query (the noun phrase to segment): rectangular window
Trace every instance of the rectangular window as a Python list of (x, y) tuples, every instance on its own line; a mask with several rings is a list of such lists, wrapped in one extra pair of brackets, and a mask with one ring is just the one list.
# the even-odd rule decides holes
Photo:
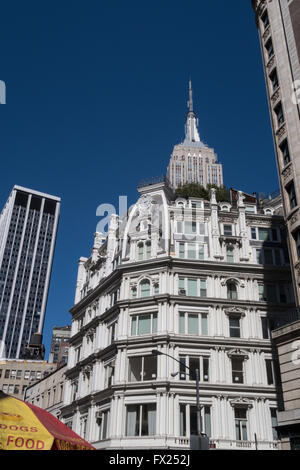
[(196, 314), (190, 313), (180, 312), (179, 317), (179, 334), (200, 335), (204, 336), (208, 335), (208, 317), (206, 313), (200, 314)]
[(199, 335), (199, 327), (198, 314), (188, 314), (188, 334), (193, 335)]
[(150, 436), (156, 434), (156, 404), (144, 404), (142, 405), (127, 405), (126, 434), (128, 436)]
[(187, 288), (188, 294), (188, 296), (194, 296), (194, 297), (198, 296), (198, 283), (197, 279), (188, 279), (187, 282), (188, 290)]
[(179, 258), (182, 259), (200, 260), (204, 260), (204, 245), (202, 244), (190, 243), (179, 242)]
[(201, 332), (202, 336), (207, 336), (208, 334), (208, 316), (205, 314), (201, 314)]
[(196, 381), (196, 370), (198, 370), (199, 376), (199, 382), (209, 382), (209, 372), (210, 374), (209, 367), (210, 361), (209, 357), (197, 356), (198, 357), (188, 356), (179, 356), (180, 366), (180, 380), (184, 381), (185, 380)]
[(248, 440), (247, 433), (247, 410), (243, 408), (236, 408), (235, 411), (235, 420), (236, 436), (236, 440), (239, 441), (246, 441)]
[(224, 235), (231, 236), (232, 236), (233, 231), (232, 230), (232, 225), (224, 225)]
[(156, 333), (157, 331), (157, 315), (158, 314), (154, 313), (153, 314), (145, 315), (132, 316), (131, 323), (131, 335), (134, 336), (150, 334)]
[(188, 234), (196, 234), (197, 232), (197, 223), (195, 222), (185, 222), (185, 233)]
[(243, 358), (239, 357), (233, 357), (231, 361), (232, 363), (232, 379), (233, 383), (238, 383), (243, 384), (244, 382), (244, 378), (243, 365), (244, 361)]
[(265, 48), (267, 52), (267, 55), (269, 60), (273, 57), (274, 53), (274, 50), (272, 41), (271, 39), (266, 43)]
[(201, 279), (200, 282), (200, 297), (206, 297), (207, 295), (207, 291), (206, 280)]
[(229, 325), (230, 333), (230, 337), (236, 338), (240, 338), (241, 337), (240, 330), (240, 318), (239, 318), (235, 316), (230, 316), (229, 319)]
[(269, 241), (269, 229), (267, 228), (260, 228), (258, 229), (259, 239), (261, 241)]
[(266, 359), (265, 361), (266, 365), (267, 381), (268, 385), (274, 385), (273, 365), (272, 360)]
[(269, 328), (268, 321), (267, 317), (261, 317), (262, 333), (263, 339), (269, 339)]
[(230, 264), (234, 263), (234, 248), (232, 247), (227, 247), (226, 250), (226, 259), (227, 263), (232, 263)]
[(272, 88), (273, 92), (274, 92), (278, 89), (279, 85), (278, 77), (276, 69), (275, 69), (270, 76), (271, 84), (272, 84)]
[[(180, 404), (180, 436), (187, 436), (188, 422), (190, 426), (189, 431), (189, 436), (193, 435), (197, 435), (197, 410), (195, 406), (183, 404)], [(211, 411), (210, 406), (201, 407), (201, 430), (209, 437), (211, 437)], [(189, 414), (189, 422), (187, 420)]]
[(152, 356), (139, 356), (137, 357), (131, 357), (127, 360), (129, 360), (129, 382), (140, 382), (147, 381), (156, 380), (157, 374), (157, 358)]
[(263, 264), (263, 251), (260, 249), (256, 249), (256, 258), (257, 264)]
[(275, 408), (271, 408), (270, 410), (271, 416), (272, 429), (273, 435), (273, 439), (274, 441), (278, 441), (278, 433), (276, 428), (278, 424), (277, 419), (277, 411)]
[(98, 418), (99, 436), (99, 440), (105, 440), (108, 436), (108, 432), (109, 414), (109, 410), (107, 410), (102, 412), (101, 413), (99, 420)]
[(285, 166), (289, 164), (291, 160), (290, 155), (289, 147), (288, 142), (286, 139), (280, 146), (281, 154), (282, 154), (282, 158), (284, 165)]
[(256, 240), (257, 238), (257, 229), (254, 227), (252, 227), (251, 230), (251, 238), (252, 240)]
[(279, 128), (282, 124), (283, 124), (285, 120), (283, 110), (283, 108), (281, 103), (279, 103), (277, 107), (275, 109), (275, 113), (277, 117), (277, 122)]
[(297, 206), (297, 200), (296, 196), (294, 182), (290, 183), (286, 189), (286, 190), (288, 194), (290, 204), (290, 208), (291, 210)]
[(265, 11), (261, 18), (262, 22), (264, 26), (265, 31), (266, 30), (270, 23), (269, 20), (268, 12), (266, 11)]
[(298, 259), (300, 259), (300, 230), (297, 230), (294, 234), (293, 232), (293, 237), (295, 242), (296, 250)]

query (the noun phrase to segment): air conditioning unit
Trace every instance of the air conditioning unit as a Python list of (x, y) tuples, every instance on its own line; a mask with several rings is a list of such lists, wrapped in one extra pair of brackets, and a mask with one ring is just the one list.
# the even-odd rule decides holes
[(102, 412), (101, 411), (97, 411), (95, 414), (96, 420), (100, 420), (102, 417)]
[(185, 297), (186, 293), (186, 290), (184, 289), (180, 289), (179, 291), (179, 295), (184, 295)]

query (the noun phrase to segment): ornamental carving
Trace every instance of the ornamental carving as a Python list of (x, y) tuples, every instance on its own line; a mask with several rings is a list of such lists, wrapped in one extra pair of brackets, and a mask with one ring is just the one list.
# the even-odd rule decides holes
[(246, 398), (238, 398), (236, 399), (230, 400), (230, 403), (232, 407), (237, 408), (235, 407), (248, 408), (252, 408), (253, 406), (252, 402)]
[(297, 222), (299, 218), (299, 214), (297, 211), (292, 217), (290, 220), (290, 226), (294, 225)]
[(243, 357), (245, 360), (249, 358), (248, 352), (242, 349), (236, 348), (227, 352), (228, 357), (231, 358), (236, 356), (241, 357)]

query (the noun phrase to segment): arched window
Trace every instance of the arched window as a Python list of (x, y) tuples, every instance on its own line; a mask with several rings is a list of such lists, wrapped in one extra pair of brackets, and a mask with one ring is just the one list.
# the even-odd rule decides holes
[(149, 297), (150, 295), (150, 281), (146, 279), (141, 282), (140, 287), (141, 297)]
[(228, 282), (227, 285), (227, 299), (232, 300), (237, 300), (237, 287), (235, 283), (233, 282)]

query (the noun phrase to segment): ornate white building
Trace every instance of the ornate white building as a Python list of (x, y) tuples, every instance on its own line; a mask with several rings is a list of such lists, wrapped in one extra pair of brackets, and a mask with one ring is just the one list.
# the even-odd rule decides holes
[[(294, 307), (289, 264), (284, 243), (285, 236), (283, 219), (270, 204), (266, 209), (258, 210), (255, 204), (247, 204), (240, 191), (232, 203), (217, 203), (213, 189), (210, 201), (175, 199), (173, 192), (164, 181), (140, 188), (140, 197), (122, 221), (112, 215), (107, 237), (97, 233), (90, 258), (80, 258), (74, 306), (71, 310), (72, 322), (67, 379), (62, 416), (64, 422), (99, 449), (162, 448), (189, 449), (190, 435), (196, 432), (196, 409), (195, 370), (200, 369), (200, 389), (202, 412), (202, 428), (210, 437), (213, 447), (225, 449), (256, 449), (273, 449), (277, 447), (276, 422), (277, 397), (276, 390), (276, 371), (270, 338), (270, 329), (283, 323), (286, 315)], [(189, 374), (173, 358), (191, 368)], [(152, 350), (157, 350), (167, 355), (155, 356)]]

